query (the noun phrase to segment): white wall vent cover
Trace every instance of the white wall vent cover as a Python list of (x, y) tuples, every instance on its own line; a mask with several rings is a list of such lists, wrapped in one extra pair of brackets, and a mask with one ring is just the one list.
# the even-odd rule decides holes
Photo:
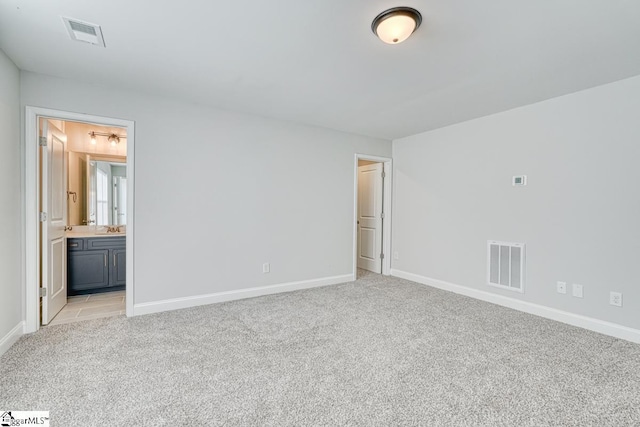
[(525, 245), (521, 243), (514, 243), (494, 241), (488, 241), (488, 259), (487, 272), (488, 276), (487, 280), (489, 285), (520, 292), (524, 292), (524, 283)]
[(75, 40), (88, 43), (99, 46), (106, 47), (104, 41), (101, 29), (99, 25), (93, 24), (75, 19), (74, 18), (62, 17), (62, 18), (71, 38)]

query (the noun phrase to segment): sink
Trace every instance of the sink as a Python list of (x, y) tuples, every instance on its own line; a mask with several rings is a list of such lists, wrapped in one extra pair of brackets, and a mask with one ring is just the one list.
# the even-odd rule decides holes
[(110, 231), (108, 227), (101, 227), (103, 228), (98, 228), (95, 230), (95, 234), (98, 235), (125, 235), (126, 233), (126, 228), (124, 227), (120, 227), (120, 231)]

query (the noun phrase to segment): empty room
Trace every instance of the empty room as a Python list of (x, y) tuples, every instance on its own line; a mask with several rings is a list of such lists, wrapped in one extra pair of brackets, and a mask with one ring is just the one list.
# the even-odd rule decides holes
[(640, 426), (640, 281), (634, 270), (640, 260), (640, 1), (548, 0), (533, 2), (499, 0), (325, 1), (164, 2), (3, 0), (0, 8), (0, 425), (45, 425), (365, 426)]

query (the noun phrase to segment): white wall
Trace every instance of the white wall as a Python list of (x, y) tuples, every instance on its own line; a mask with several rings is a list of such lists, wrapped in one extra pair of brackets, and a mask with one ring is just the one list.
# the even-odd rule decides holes
[[(607, 85), (394, 141), (393, 150), (395, 174), (393, 250), (398, 251), (399, 259), (393, 261), (393, 269), (499, 294), (635, 328), (640, 328), (640, 279), (636, 271), (640, 254), (640, 76)], [(527, 243), (526, 291), (523, 295), (490, 287), (486, 283), (486, 243), (490, 239)], [(584, 299), (556, 293), (556, 281), (583, 284)], [(623, 309), (608, 304), (609, 290), (624, 292)], [(511, 177), (518, 174), (528, 174), (529, 184), (525, 187), (511, 187)]]
[[(149, 96), (23, 72), (21, 76), (21, 106), (30, 105), (134, 120), (136, 125), (135, 146), (135, 304), (141, 303), (352, 273), (353, 199), (353, 161), (355, 152), (390, 157), (391, 142), (208, 108), (159, 97)], [(262, 274), (262, 262), (271, 262), (271, 274)]]
[(20, 174), (20, 121), (19, 108), (20, 102), (19, 91), (20, 85), (18, 69), (0, 49), (0, 189), (0, 301), (2, 301), (0, 311), (0, 340), (22, 321), (21, 254), (21, 209), (22, 203), (20, 189), (21, 185)]

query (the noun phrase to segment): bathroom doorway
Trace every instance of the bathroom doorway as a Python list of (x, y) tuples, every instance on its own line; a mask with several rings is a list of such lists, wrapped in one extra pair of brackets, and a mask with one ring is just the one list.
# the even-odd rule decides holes
[(40, 187), (41, 211), (48, 213), (41, 223), (41, 283), (46, 291), (41, 301), (41, 325), (55, 325), (125, 314), (126, 264), (126, 187), (127, 168), (126, 151), (127, 132), (124, 128), (60, 120), (39, 118), (40, 137), (45, 137), (47, 144), (40, 147), (41, 160)]
[(42, 325), (52, 325), (114, 315), (133, 315), (133, 274), (134, 180), (133, 167), (134, 123), (130, 121), (31, 107), (27, 107), (26, 122), (26, 140), (34, 143), (27, 144), (25, 170), (26, 204), (27, 220), (25, 226), (25, 332), (34, 332)]

